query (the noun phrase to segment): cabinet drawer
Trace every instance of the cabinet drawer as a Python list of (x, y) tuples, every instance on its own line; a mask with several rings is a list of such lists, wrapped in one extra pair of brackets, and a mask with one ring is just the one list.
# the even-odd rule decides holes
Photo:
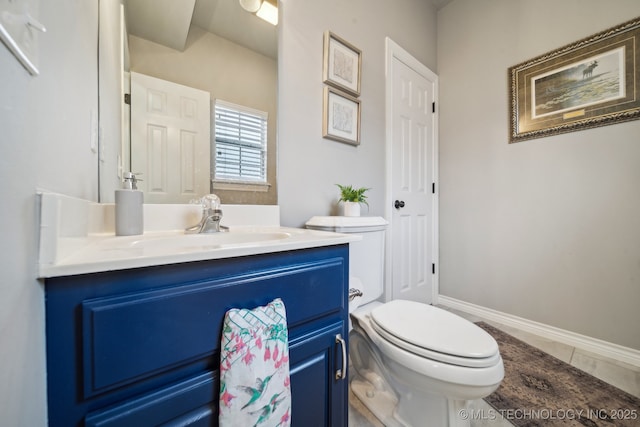
[(286, 306), (289, 328), (335, 313), (340, 313), (346, 306), (344, 291), (345, 263), (343, 258), (333, 258), (220, 278), (147, 290), (116, 296), (107, 296), (85, 300), (81, 303), (82, 356), (84, 397), (89, 397), (103, 392), (211, 355), (218, 351), (224, 315), (227, 310), (234, 307), (252, 308), (267, 303), (277, 297), (282, 298)]

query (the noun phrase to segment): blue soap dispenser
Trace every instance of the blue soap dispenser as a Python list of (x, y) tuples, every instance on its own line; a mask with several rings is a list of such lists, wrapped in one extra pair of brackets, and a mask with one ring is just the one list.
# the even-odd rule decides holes
[(115, 191), (115, 232), (117, 236), (124, 236), (139, 235), (143, 234), (144, 225), (143, 220), (143, 192), (137, 189), (137, 178), (135, 174), (131, 172), (125, 172), (123, 179), (123, 188)]

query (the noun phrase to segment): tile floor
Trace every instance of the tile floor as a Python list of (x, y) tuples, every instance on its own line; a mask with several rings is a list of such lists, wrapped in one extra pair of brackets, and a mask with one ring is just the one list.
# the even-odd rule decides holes
[[(548, 353), (578, 368), (635, 396), (640, 398), (640, 367), (635, 366), (613, 360), (561, 343), (550, 340), (521, 330), (457, 311), (442, 307), (474, 322), (483, 321), (508, 333), (515, 337)], [(349, 427), (384, 427), (350, 391), (349, 410)], [(472, 402), (472, 408), (476, 413), (487, 414), (483, 420), (472, 420), (471, 427), (509, 427), (513, 425), (497, 413), (483, 400)]]

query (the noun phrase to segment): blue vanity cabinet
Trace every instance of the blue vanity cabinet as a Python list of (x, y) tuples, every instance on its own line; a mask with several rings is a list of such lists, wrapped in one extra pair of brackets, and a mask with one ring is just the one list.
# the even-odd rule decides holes
[(346, 340), (348, 335), (348, 244), (300, 250), (52, 278), (45, 280), (49, 426), (88, 426), (102, 427), (129, 426), (217, 426), (219, 389), (218, 365), (221, 330), (225, 312), (232, 307), (252, 308), (263, 305), (278, 297), (285, 302), (289, 331), (290, 361), (292, 396), (291, 422), (295, 426), (346, 426), (348, 405), (347, 380), (336, 374), (346, 363), (338, 336)]

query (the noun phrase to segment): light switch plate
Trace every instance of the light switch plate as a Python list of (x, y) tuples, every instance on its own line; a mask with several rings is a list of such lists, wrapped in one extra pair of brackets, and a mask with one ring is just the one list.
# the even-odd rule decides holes
[(37, 0), (0, 0), (0, 38), (3, 42), (26, 69), (33, 75), (39, 75), (38, 64), (38, 33), (43, 32), (47, 32), (45, 28), (34, 16), (37, 10)]

